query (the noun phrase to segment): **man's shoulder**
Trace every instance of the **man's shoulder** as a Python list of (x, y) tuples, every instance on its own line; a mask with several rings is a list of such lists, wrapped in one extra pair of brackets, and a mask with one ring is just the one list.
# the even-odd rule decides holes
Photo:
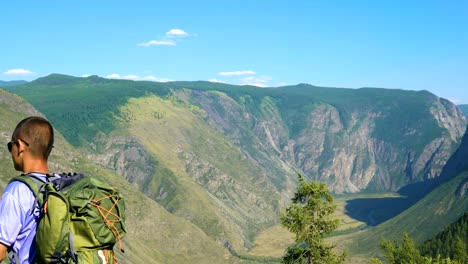
[(8, 215), (11, 214), (12, 208), (21, 208), (21, 210), (14, 210), (18, 212), (22, 211), (23, 213), (28, 212), (32, 204), (35, 199), (35, 196), (27, 185), (21, 182), (17, 181), (11, 181), (7, 186), (4, 192), (0, 201), (0, 214), (5, 215), (4, 217), (9, 218)]
[(11, 194), (19, 192), (20, 193), (24, 192), (25, 190), (29, 190), (29, 188), (24, 182), (17, 180), (12, 180), (6, 187), (4, 193), (11, 193)]
[[(4, 193), (19, 194), (24, 194), (28, 190), (34, 194), (33, 188), (31, 188), (33, 184), (40, 185), (42, 181), (44, 183), (50, 181), (51, 177), (54, 179), (62, 177), (57, 173), (48, 174), (36, 173), (27, 173), (29, 174), (24, 174), (13, 177), (10, 182), (6, 187)], [(32, 180), (24, 180), (28, 178)]]
[(11, 181), (17, 180), (22, 181), (22, 179), (29, 178), (30, 178), (33, 180), (46, 183), (47, 182), (49, 182), (54, 179), (62, 177), (62, 175), (57, 173), (46, 174), (40, 173), (28, 173), (26, 174), (22, 174), (17, 176), (13, 178), (12, 179)]

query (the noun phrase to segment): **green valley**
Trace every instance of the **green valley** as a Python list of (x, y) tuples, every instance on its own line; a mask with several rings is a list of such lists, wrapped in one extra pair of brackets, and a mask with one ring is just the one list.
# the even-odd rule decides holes
[[(1, 129), (4, 143), (18, 120), (27, 115), (38, 114), (46, 116), (60, 134), (52, 159), (58, 171), (82, 171), (99, 175), (121, 187), (129, 200), (131, 234), (124, 240), (129, 250), (121, 257), (133, 263), (240, 263), (277, 261), (291, 240), (290, 234), (279, 226), (279, 215), (289, 203), (297, 184), (298, 171), (309, 180), (324, 182), (335, 194), (338, 207), (336, 214), (342, 221), (342, 226), (330, 239), (351, 250), (351, 261), (362, 261), (377, 251), (380, 235), (396, 240), (405, 229), (418, 243), (428, 239), (467, 210), (467, 198), (453, 192), (466, 180), (466, 174), (451, 166), (451, 177), (444, 167), (460, 145), (468, 123), (459, 107), (426, 91), (412, 91), (372, 88), (351, 89), (318, 87), (306, 84), (273, 88), (263, 88), (206, 82), (172, 82), (164, 83), (107, 79), (94, 76), (83, 78), (53, 74), (28, 83), (5, 87), (0, 92)], [(7, 151), (2, 149), (0, 158), (2, 187), (13, 173)]]

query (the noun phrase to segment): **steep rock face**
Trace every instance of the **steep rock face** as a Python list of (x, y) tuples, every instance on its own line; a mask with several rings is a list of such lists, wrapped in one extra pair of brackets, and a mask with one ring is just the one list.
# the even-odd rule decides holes
[(332, 106), (325, 104), (320, 104), (309, 114), (307, 127), (301, 132), (297, 138), (290, 139), (286, 150), (290, 152), (291, 161), (310, 177), (315, 180), (328, 182), (330, 188), (339, 193), (344, 192), (356, 192), (366, 187), (373, 175), (376, 169), (375, 163), (371, 159), (370, 153), (380, 152), (378, 148), (374, 150), (375, 142), (369, 137), (372, 130), (372, 126), (371, 117), (359, 117), (356, 115), (352, 115), (347, 128), (344, 126), (337, 109)]
[(433, 115), (439, 126), (445, 128), (449, 134), (452, 141), (456, 141), (460, 139), (465, 133), (466, 129), (465, 125), (461, 122), (458, 121), (466, 119), (464, 115), (457, 106), (445, 99), (436, 97), (430, 109), (431, 114)]
[(117, 172), (117, 174), (121, 175), (131, 183), (136, 186), (144, 186), (148, 176), (154, 174), (156, 167), (156, 162), (152, 157), (137, 140), (127, 137), (99, 134), (91, 144), (90, 142), (90, 146), (94, 151), (94, 155), (88, 154), (88, 159), (93, 160), (104, 167), (109, 168)]
[(456, 152), (452, 155), (445, 165), (441, 174), (441, 177), (446, 178), (450, 178), (461, 172), (466, 171), (468, 170), (468, 129), (464, 136), (459, 147)]
[[(296, 164), (307, 173), (318, 180), (328, 182), (335, 192), (355, 192), (367, 188), (373, 182), (372, 188), (383, 190), (394, 190), (409, 182), (436, 177), (440, 174), (443, 165), (457, 145), (464, 130), (461, 126), (465, 120), (455, 108), (442, 108), (436, 100), (435, 105), (439, 110), (430, 109), (443, 132), (439, 137), (433, 137), (421, 152), (409, 146), (404, 146), (373, 136), (373, 132), (380, 113), (351, 114), (351, 119), (345, 122), (349, 125), (345, 129), (336, 110), (329, 108), (328, 112), (318, 108), (311, 113), (317, 120), (310, 122), (310, 127), (303, 132), (295, 143), (300, 146), (296, 154)], [(300, 159), (301, 154), (308, 159)], [(315, 148), (315, 151), (303, 152)], [(408, 136), (403, 134), (402, 139)]]
[[(197, 98), (207, 114), (209, 123), (227, 135), (257, 162), (270, 169), (272, 177), (276, 177), (276, 181), (290, 185), (290, 177), (293, 171), (301, 171), (308, 177), (315, 180), (327, 182), (332, 190), (338, 193), (349, 192), (357, 192), (364, 189), (387, 190), (395, 190), (408, 183), (438, 177), (442, 167), (458, 144), (465, 130), (466, 119), (456, 106), (445, 100), (434, 96), (424, 118), (432, 118), (437, 126), (438, 131), (421, 131), (418, 127), (418, 120), (413, 124), (407, 122), (401, 130), (389, 131), (396, 140), (389, 140), (375, 133), (382, 120), (392, 119), (391, 114), (378, 110), (354, 111), (345, 115), (337, 108), (327, 103), (316, 103), (307, 115), (303, 129), (296, 135), (292, 135), (274, 99), (265, 96), (253, 115), (247, 96), (236, 101), (226, 95), (216, 96), (207, 92), (196, 92)], [(411, 143), (415, 138), (417, 143)]]
[[(232, 98), (225, 94), (209, 92), (193, 91), (196, 101), (206, 113), (206, 122), (211, 126), (227, 136), (239, 149), (245, 156), (248, 159), (259, 165), (265, 171), (261, 174), (269, 177), (276, 186), (279, 191), (291, 190), (294, 188), (293, 179), (287, 177), (294, 175), (295, 168), (282, 158), (283, 154), (281, 148), (288, 139), (288, 131), (273, 101), (268, 97), (263, 99), (260, 105), (255, 107), (259, 113), (256, 116), (252, 111), (252, 98), (247, 95), (240, 98), (238, 102)], [(287, 202), (286, 198), (283, 202)]]

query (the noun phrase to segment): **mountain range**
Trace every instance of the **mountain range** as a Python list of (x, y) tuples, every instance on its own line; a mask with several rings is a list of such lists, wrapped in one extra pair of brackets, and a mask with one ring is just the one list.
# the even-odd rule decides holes
[[(459, 146), (466, 129), (467, 121), (459, 107), (426, 91), (409, 91), (372, 88), (352, 89), (318, 87), (306, 84), (269, 89), (204, 82), (176, 82), (162, 83), (105, 79), (95, 76), (84, 78), (53, 74), (28, 83), (2, 87), (7, 91), (0, 92), (0, 111), (4, 120), (1, 133), (6, 143), (14, 126), (22, 117), (33, 114), (45, 115), (59, 132), (60, 142), (54, 150), (55, 168), (62, 171), (84, 171), (119, 184), (129, 198), (129, 220), (132, 231), (126, 243), (130, 253), (122, 257), (134, 263), (179, 263), (195, 258), (195, 263), (222, 262), (235, 263), (245, 261), (237, 257), (248, 254), (258, 233), (279, 223), (279, 214), (289, 202), (296, 185), (296, 174), (300, 171), (307, 179), (325, 182), (335, 194), (398, 191), (407, 186), (422, 184), (431, 185), (433, 190), (425, 199), (457, 177), (444, 175), (444, 166)], [(3, 186), (14, 172), (5, 168), (0, 175)], [(3, 149), (0, 161), (4, 168), (10, 167), (8, 154)], [(466, 199), (464, 195), (455, 212), (466, 210)], [(394, 218), (375, 228), (390, 230), (383, 225), (389, 225)]]
[(5, 81), (1, 81), (0, 79), (0, 87), (4, 87), (13, 86), (26, 83), (28, 82), (23, 80)]

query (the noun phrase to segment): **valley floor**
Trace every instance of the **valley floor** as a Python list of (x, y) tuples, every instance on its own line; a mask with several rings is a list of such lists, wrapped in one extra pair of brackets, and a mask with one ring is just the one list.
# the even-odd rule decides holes
[[(334, 234), (327, 239), (329, 243), (337, 244), (337, 250), (340, 251), (347, 249), (357, 235), (363, 232), (369, 232), (368, 228), (379, 224), (397, 215), (410, 205), (407, 200), (397, 193), (359, 193), (355, 194), (342, 195), (335, 197), (336, 210), (335, 215), (341, 222), (340, 226)], [(265, 230), (256, 237), (255, 246), (249, 251), (249, 255), (253, 256), (274, 257), (281, 258), (288, 246), (294, 242), (294, 235), (280, 225)], [(347, 263), (369, 263), (370, 256), (353, 254), (353, 252), (348, 252)]]

